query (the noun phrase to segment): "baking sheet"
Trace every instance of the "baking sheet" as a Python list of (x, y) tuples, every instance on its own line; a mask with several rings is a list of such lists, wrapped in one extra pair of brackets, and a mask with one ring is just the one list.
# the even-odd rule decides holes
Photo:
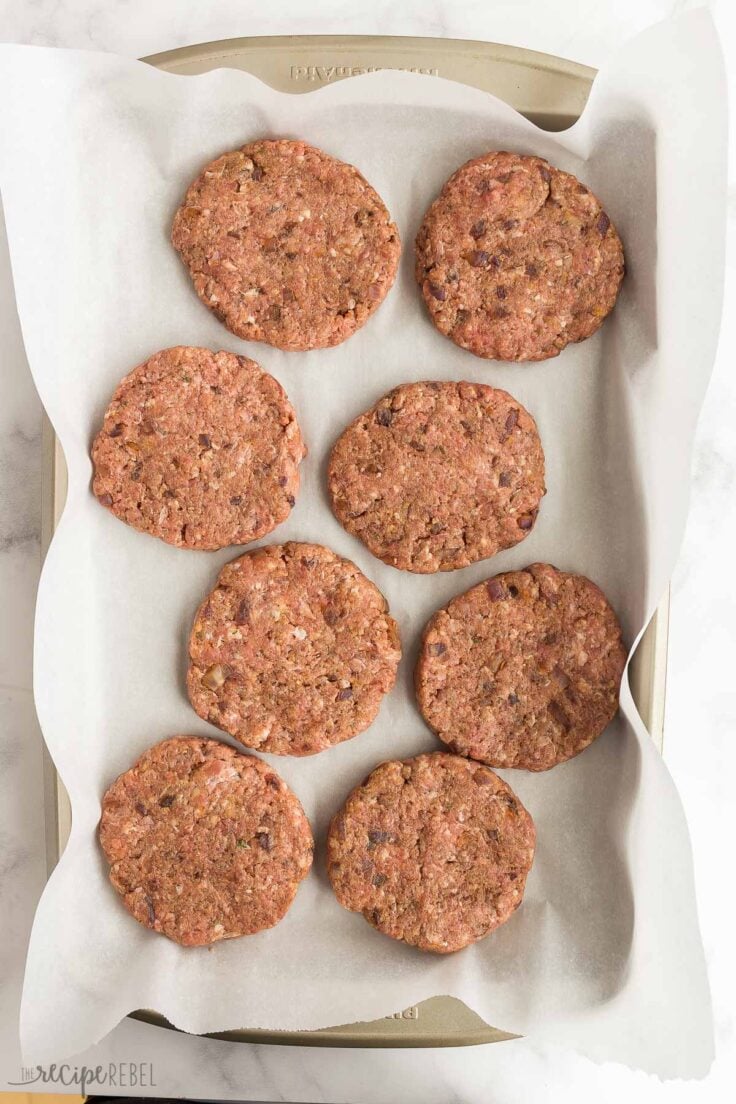
[[(43, 571), (36, 625), (36, 702), (45, 737), (73, 804), (72, 837), (39, 905), (29, 950), (21, 1023), (23, 1047), (29, 1060), (57, 1059), (90, 1045), (132, 1008), (153, 1007), (182, 1029), (200, 1032), (241, 1026), (296, 1029), (373, 1018), (436, 994), (453, 994), (498, 1027), (670, 1075), (702, 1074), (713, 1050), (708, 991), (696, 919), (689, 844), (679, 798), (624, 689), (622, 717), (584, 755), (540, 777), (504, 772), (537, 821), (539, 846), (523, 909), (481, 945), (449, 958), (432, 959), (387, 940), (335, 904), (323, 873), (325, 823), (350, 788), (380, 760), (435, 747), (413, 704), (411, 678), (418, 632), (431, 611), (488, 574), (543, 559), (589, 574), (607, 590), (632, 645), (663, 590), (675, 559), (686, 510), (689, 444), (716, 343), (722, 271), (724, 89), (719, 51), (708, 16), (697, 13), (640, 35), (597, 79), (583, 119), (563, 136), (545, 135), (490, 95), (412, 74), (370, 74), (295, 100), (237, 72), (176, 79), (130, 61), (94, 54), (3, 46), (0, 171), (19, 309), (30, 365), (69, 462), (69, 501)], [(109, 888), (95, 837), (100, 793), (149, 744), (176, 731), (215, 735), (189, 708), (183, 690), (187, 631), (195, 606), (233, 550), (212, 554), (177, 551), (128, 529), (99, 508), (89, 492), (88, 444), (118, 378), (152, 351), (179, 342), (249, 351), (288, 388), (311, 450), (297, 507), (271, 539), (318, 539), (353, 558), (383, 589), (401, 626), (405, 655), (398, 685), (369, 733), (309, 760), (271, 759), (303, 801), (319, 842), (316, 866), (284, 922), (271, 932), (201, 950), (184, 950), (135, 926)], [(298, 135), (359, 166), (382, 194), (399, 225), (406, 248), (399, 281), (381, 310), (359, 334), (338, 349), (291, 355), (237, 341), (200, 306), (168, 241), (169, 221), (187, 183), (206, 159), (263, 133)], [(422, 212), (448, 174), (465, 159), (493, 146), (539, 153), (580, 176), (601, 195), (626, 244), (629, 273), (618, 308), (598, 336), (546, 364), (517, 366), (480, 362), (434, 333), (413, 283), (410, 244)], [(397, 382), (424, 378), (485, 380), (511, 390), (537, 417), (547, 455), (549, 491), (533, 534), (522, 545), (484, 564), (438, 577), (413, 577), (381, 565), (339, 527), (327, 508), (323, 479), (326, 451), (341, 427)]]

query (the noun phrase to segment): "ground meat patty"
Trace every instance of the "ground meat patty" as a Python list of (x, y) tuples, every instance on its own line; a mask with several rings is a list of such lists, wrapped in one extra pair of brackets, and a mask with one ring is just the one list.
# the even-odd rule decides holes
[(509, 767), (544, 771), (578, 754), (600, 734), (615, 715), (626, 654), (617, 617), (600, 589), (584, 576), (565, 573), (547, 564), (534, 564), (525, 570), (500, 574), (460, 595), (431, 618), (424, 633), (416, 674), (417, 701), (427, 722), (452, 750), (495, 767)]
[(209, 164), (189, 188), (174, 220), (171, 239), (190, 273), (199, 297), (237, 337), (266, 342), (283, 350), (305, 350), (337, 345), (362, 326), (383, 300), (395, 278), (400, 252), (399, 233), (380, 197), (355, 168), (299, 141), (262, 139), (225, 154)]
[(614, 306), (624, 271), (623, 249), (618, 234), (596, 197), (572, 175), (558, 170), (542, 159), (504, 152), (492, 152), (466, 163), (452, 175), (426, 214), (416, 240), (416, 275), (435, 326), (460, 346), (483, 358), (511, 361), (534, 361), (556, 356), (568, 343), (580, 341), (594, 333)]
[(255, 933), (274, 925), (284, 917), (312, 863), (313, 843), (310, 827), (299, 802), (273, 768), (218, 741), (177, 736), (155, 745), (110, 786), (103, 798), (99, 837), (110, 867), (110, 879), (128, 910), (140, 923), (188, 947)]
[(359, 734), (375, 720), (382, 698), (394, 684), (400, 653), (398, 631), (380, 591), (352, 563), (319, 544), (289, 543), (250, 552), (224, 567), (215, 588), (198, 609), (191, 634), (187, 688), (192, 705), (200, 716), (226, 731), (247, 746), (276, 754), (311, 755)]
[(545, 488), (543, 452), (534, 418), (509, 393), (480, 384), (425, 382), (398, 386), (346, 429), (333, 449), (327, 473), (333, 509), (343, 527), (363, 541), (374, 555), (395, 567), (419, 573), (453, 570), (490, 556), (523, 540), (531, 532)]
[(327, 842), (328, 873), (338, 900), (345, 908), (362, 913), (366, 920), (383, 933), (424, 950), (448, 954), (478, 940), (506, 921), (522, 901), (526, 879), (534, 857), (535, 831), (531, 817), (507, 785), (490, 770), (454, 755), (436, 753), (382, 764), (349, 797), (343, 809), (332, 819)]
[(280, 384), (250, 359), (227, 352), (181, 346), (158, 352), (124, 378), (114, 394), (92, 448), (94, 468), (93, 490), (99, 502), (131, 526), (182, 548), (211, 549), (253, 541), (270, 532), (288, 516), (299, 487), (298, 466), (306, 452), (293, 408)]

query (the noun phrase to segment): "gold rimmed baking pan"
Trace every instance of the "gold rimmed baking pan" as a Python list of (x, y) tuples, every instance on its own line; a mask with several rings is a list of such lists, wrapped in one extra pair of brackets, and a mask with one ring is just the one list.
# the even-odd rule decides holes
[[(142, 59), (161, 70), (187, 76), (223, 67), (248, 71), (279, 91), (304, 94), (332, 82), (375, 70), (398, 69), (453, 79), (495, 94), (542, 128), (559, 131), (574, 124), (586, 104), (595, 70), (571, 61), (518, 48), (482, 42), (426, 38), (347, 36), (289, 36), (233, 39), (187, 47)], [(420, 1047), (457, 1046), (500, 1041), (514, 1036), (489, 1026), (457, 999), (439, 996), (378, 1021), (333, 1027), (311, 1032), (284, 1032), (242, 1029), (212, 1035), (226, 1040), (294, 1045), (361, 1047)], [(649, 624), (630, 666), (631, 689), (638, 709), (655, 743), (662, 749), (669, 603), (667, 596)], [(48, 421), (45, 425), (43, 544), (47, 549), (66, 499), (66, 469), (63, 454)], [(46, 765), (47, 852), (52, 870), (69, 836), (70, 811), (68, 798), (47, 754)], [(172, 1026), (158, 1013), (140, 1010), (132, 1017), (163, 1027)]]

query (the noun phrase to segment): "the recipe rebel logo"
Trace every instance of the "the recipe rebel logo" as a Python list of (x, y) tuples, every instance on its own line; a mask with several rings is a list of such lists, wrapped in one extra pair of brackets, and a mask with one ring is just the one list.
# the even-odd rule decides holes
[(26, 1087), (32, 1085), (59, 1085), (65, 1087), (78, 1087), (80, 1095), (85, 1096), (90, 1090), (94, 1096), (96, 1088), (121, 1089), (156, 1088), (153, 1063), (139, 1062), (111, 1062), (94, 1066), (54, 1063), (48, 1066), (35, 1065), (21, 1068), (21, 1081), (8, 1081), (9, 1085)]

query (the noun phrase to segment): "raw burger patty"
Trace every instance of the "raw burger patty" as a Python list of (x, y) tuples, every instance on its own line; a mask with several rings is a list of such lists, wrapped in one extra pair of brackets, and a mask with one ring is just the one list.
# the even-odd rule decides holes
[(298, 466), (306, 452), (294, 411), (279, 383), (253, 361), (231, 353), (181, 346), (158, 352), (124, 378), (114, 394), (92, 448), (94, 468), (93, 490), (99, 502), (126, 523), (176, 546), (194, 549), (212, 549), (253, 541), (270, 532), (288, 516), (299, 487)]
[(490, 556), (521, 541), (531, 532), (545, 488), (543, 452), (534, 418), (509, 393), (480, 384), (425, 382), (399, 386), (347, 427), (332, 451), (328, 475), (333, 510), (343, 526), (366, 544), (373, 554), (395, 567), (419, 573), (453, 570)]
[(576, 756), (600, 734), (615, 715), (626, 654), (617, 617), (600, 589), (586, 577), (562, 572), (547, 564), (534, 564), (525, 570), (500, 574), (460, 595), (432, 617), (425, 630), (416, 672), (417, 701), (427, 722), (452, 750), (493, 766), (543, 771)]
[(400, 252), (399, 233), (380, 197), (355, 168), (299, 141), (262, 139), (223, 155), (208, 165), (189, 188), (173, 222), (172, 241), (190, 273), (199, 297), (237, 337), (265, 342), (284, 350), (305, 350), (337, 345), (361, 327), (385, 297), (395, 278)]
[(558, 170), (543, 159), (504, 152), (492, 152), (466, 163), (453, 174), (425, 215), (416, 240), (416, 275), (435, 326), (455, 343), (481, 357), (509, 361), (535, 361), (555, 356), (568, 344), (593, 335), (614, 305), (624, 273), (623, 249), (618, 234), (595, 196), (572, 175)]
[(383, 933), (424, 950), (448, 954), (480, 939), (505, 922), (522, 902), (526, 878), (534, 857), (535, 831), (531, 817), (507, 785), (490, 770), (452, 754), (436, 753), (382, 764), (349, 797), (343, 809), (332, 820), (327, 841), (328, 873), (338, 900), (345, 908), (362, 913), (366, 920)]
[(375, 720), (382, 698), (394, 684), (400, 653), (398, 631), (380, 591), (352, 563), (319, 544), (289, 543), (258, 549), (223, 567), (216, 586), (197, 611), (190, 639), (190, 662), (187, 683), (190, 700), (197, 713), (247, 746), (276, 754), (311, 755), (359, 734)]
[(312, 863), (313, 843), (310, 827), (298, 800), (273, 769), (253, 756), (244, 755), (215, 740), (176, 736), (154, 746), (110, 786), (103, 798), (99, 837), (110, 867), (110, 880), (137, 921), (187, 947), (255, 933), (275, 925), (285, 915)]

